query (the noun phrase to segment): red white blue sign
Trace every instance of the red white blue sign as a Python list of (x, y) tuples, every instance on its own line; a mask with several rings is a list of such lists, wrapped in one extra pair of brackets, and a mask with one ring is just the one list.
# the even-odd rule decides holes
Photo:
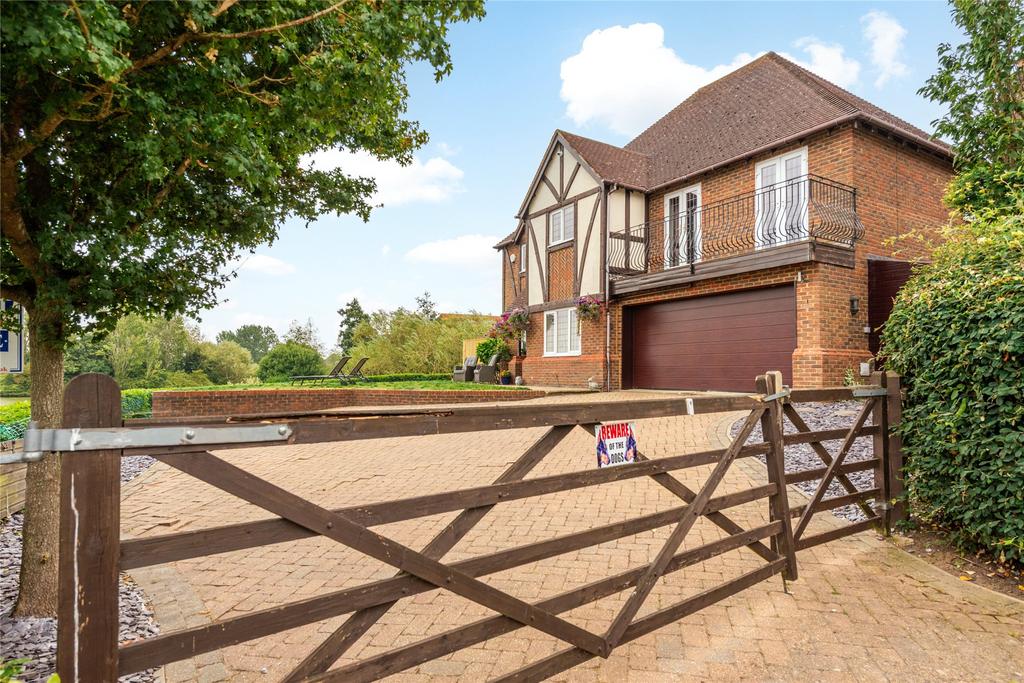
[(633, 423), (625, 422), (617, 422), (598, 425), (595, 429), (597, 443), (596, 447), (597, 463), (598, 468), (634, 463), (637, 459), (637, 443)]
[(23, 315), (20, 305), (11, 300), (2, 300), (5, 311), (16, 314), (17, 329), (0, 329), (0, 374), (5, 373), (17, 374), (23, 372), (23, 337), (22, 333)]

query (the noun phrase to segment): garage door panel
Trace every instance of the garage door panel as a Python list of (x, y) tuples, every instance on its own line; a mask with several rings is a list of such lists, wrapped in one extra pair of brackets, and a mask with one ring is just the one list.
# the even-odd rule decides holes
[(791, 285), (652, 304), (630, 310), (630, 329), (623, 332), (630, 335), (630, 359), (623, 359), (629, 363), (633, 386), (642, 388), (752, 390), (755, 376), (769, 370), (782, 370), (785, 382), (791, 383), (792, 353), (796, 346), (796, 306), (794, 289)]
[(720, 340), (723, 334), (727, 333), (733, 341), (753, 341), (778, 339), (792, 342), (792, 333), (788, 325), (774, 325), (770, 326), (751, 325), (746, 327), (727, 329), (703, 326), (688, 330), (650, 333), (647, 341), (644, 346), (672, 345), (682, 343), (700, 343)]

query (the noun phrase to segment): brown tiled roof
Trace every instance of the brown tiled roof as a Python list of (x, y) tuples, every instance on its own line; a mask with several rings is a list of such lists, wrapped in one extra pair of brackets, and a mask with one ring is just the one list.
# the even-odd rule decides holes
[(642, 189), (647, 187), (649, 159), (647, 155), (631, 151), (605, 143), (563, 131), (558, 131), (568, 144), (582, 156), (588, 165), (604, 180)]
[(563, 131), (557, 131), (584, 159), (603, 180), (647, 190), (687, 177), (822, 127), (859, 118), (868, 120), (941, 153), (952, 155), (949, 146), (932, 138), (924, 131), (774, 53), (770, 52), (743, 67), (700, 89), (622, 148)]
[(827, 124), (859, 117), (874, 120), (902, 135), (948, 153), (948, 146), (930, 139), (925, 132), (774, 53), (767, 53), (749, 64), (700, 89), (625, 146), (625, 150), (649, 156), (648, 189), (685, 177)]

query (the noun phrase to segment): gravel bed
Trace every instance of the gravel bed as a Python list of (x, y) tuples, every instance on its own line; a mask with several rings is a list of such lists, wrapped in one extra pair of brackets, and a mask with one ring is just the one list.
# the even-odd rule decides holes
[[(858, 401), (829, 403), (804, 403), (795, 405), (798, 413), (812, 430), (850, 429), (863, 404)], [(785, 468), (788, 473), (824, 467), (824, 463), (808, 443), (785, 446)], [(872, 459), (873, 439), (869, 436), (857, 438), (843, 462), (846, 463)], [(859, 491), (874, 488), (874, 476), (873, 469), (849, 473), (848, 477)], [(866, 519), (864, 512), (857, 505), (848, 505), (830, 511), (837, 517), (853, 522)], [(820, 483), (821, 479), (794, 484), (809, 497), (813, 495)], [(833, 480), (826, 493), (826, 498), (844, 495), (848, 492), (838, 481)], [(754, 429), (747, 443), (758, 443), (763, 441), (759, 423)], [(841, 440), (827, 441), (823, 444), (833, 456), (837, 453)], [(799, 432), (788, 420), (784, 418), (784, 432), (788, 434)], [(736, 436), (744, 420), (739, 420), (731, 427), (731, 435)], [(864, 425), (871, 425), (873, 420), (869, 417)], [(761, 461), (765, 461), (764, 456), (757, 456)]]
[[(57, 624), (55, 618), (11, 618), (10, 613), (13, 609), (18, 592), (20, 559), (21, 561), (23, 516), (19, 511), (0, 524), (0, 651), (4, 660), (17, 659), (29, 659), (21, 678), (27, 683), (43, 682), (55, 668)], [(119, 602), (120, 616), (119, 637), (121, 641), (152, 637), (160, 632), (142, 591), (127, 574), (121, 573), (119, 585)], [(122, 458), (121, 481), (126, 483), (144, 471), (155, 461), (146, 455)], [(150, 683), (156, 679), (156, 669), (121, 677), (120, 680), (135, 683)]]

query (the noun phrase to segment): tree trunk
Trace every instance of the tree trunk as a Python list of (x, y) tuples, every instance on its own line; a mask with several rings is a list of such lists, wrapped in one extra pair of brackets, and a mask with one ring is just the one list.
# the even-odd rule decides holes
[[(14, 612), (14, 616), (56, 616), (58, 575), (60, 476), (60, 459), (53, 454), (46, 454), (41, 461), (28, 464), (26, 476), (26, 500), (19, 596)], [(38, 311), (28, 317), (29, 338), (31, 343), (31, 419), (38, 422), (40, 427), (59, 427), (61, 423), (64, 382), (63, 375), (64, 352), (61, 346), (48, 340), (45, 328), (47, 322), (45, 313)]]

